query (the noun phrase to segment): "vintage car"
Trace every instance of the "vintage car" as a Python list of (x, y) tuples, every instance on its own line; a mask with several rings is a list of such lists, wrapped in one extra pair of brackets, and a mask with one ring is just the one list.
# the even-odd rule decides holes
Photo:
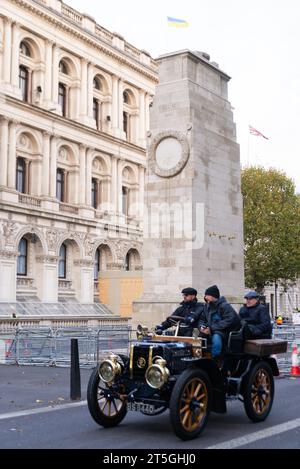
[(94, 420), (103, 427), (112, 427), (118, 425), (124, 418), (128, 411), (138, 411), (149, 416), (156, 416), (169, 409), (171, 422), (175, 434), (183, 440), (193, 439), (203, 431), (207, 423), (210, 412), (225, 413), (227, 399), (242, 400), (247, 416), (256, 423), (266, 419), (271, 410), (274, 396), (274, 377), (279, 375), (276, 359), (271, 355), (285, 352), (288, 344), (284, 341), (272, 340), (243, 340), (243, 331), (231, 332), (222, 364), (212, 359), (209, 346), (206, 339), (199, 336), (198, 329), (194, 329), (194, 337), (177, 336), (182, 317), (171, 316), (167, 318), (176, 325), (175, 335), (156, 335), (144, 327), (138, 326), (137, 332), (138, 340), (131, 343), (129, 356), (111, 353), (94, 369), (88, 384), (87, 397), (89, 410)]

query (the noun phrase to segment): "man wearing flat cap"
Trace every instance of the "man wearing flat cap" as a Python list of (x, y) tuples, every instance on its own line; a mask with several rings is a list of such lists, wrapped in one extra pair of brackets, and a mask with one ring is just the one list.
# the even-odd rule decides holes
[[(193, 328), (197, 325), (199, 319), (203, 312), (205, 307), (204, 303), (198, 302), (197, 297), (197, 290), (191, 287), (187, 287), (182, 290), (183, 301), (181, 302), (179, 307), (172, 313), (172, 316), (179, 316), (185, 319), (181, 324), (184, 326), (179, 328), (179, 336), (192, 336), (193, 332)], [(169, 321), (167, 320), (156, 326), (155, 330), (156, 334), (161, 334), (166, 329), (174, 325)]]
[(259, 294), (254, 291), (250, 291), (245, 295), (246, 303), (240, 310), (239, 313), (241, 320), (243, 326), (244, 324), (244, 331), (246, 339), (267, 339), (271, 338), (272, 334), (272, 329), (271, 320), (267, 309), (264, 305), (260, 303), (259, 298)]
[(202, 335), (206, 336), (211, 341), (212, 347), (212, 354), (213, 358), (218, 359), (222, 354), (224, 347), (228, 340), (229, 332), (240, 329), (240, 320), (238, 315), (234, 308), (229, 304), (224, 296), (221, 296), (217, 285), (214, 285), (206, 289), (204, 298), (206, 302), (206, 308), (202, 320), (204, 319), (207, 325), (204, 327), (200, 322), (198, 326)]

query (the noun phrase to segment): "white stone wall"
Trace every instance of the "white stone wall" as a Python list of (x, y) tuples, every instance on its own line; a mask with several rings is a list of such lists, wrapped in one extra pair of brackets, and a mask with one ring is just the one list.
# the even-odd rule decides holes
[[(141, 252), (143, 206), (136, 203), (143, 200), (144, 186), (146, 132), (149, 124), (149, 105), (158, 79), (156, 64), (147, 53), (135, 48), (118, 35), (105, 30), (91, 18), (56, 0), (2, 0), (0, 7), (0, 284), (0, 301), (15, 301), (17, 296), (32, 296), (46, 302), (56, 302), (59, 296), (74, 297), (86, 304), (94, 300), (94, 285), (93, 270), (95, 253), (98, 247), (109, 250), (111, 259), (104, 268), (123, 269), (128, 249), (134, 248)], [(25, 278), (16, 278), (16, 266), (19, 241), (24, 236), (29, 240), (28, 262), (30, 267)], [(22, 157), (26, 163), (26, 195), (16, 191), (16, 157)], [(67, 246), (67, 278), (58, 281), (59, 248), (64, 241)], [(28, 102), (23, 102), (19, 85), (19, 65), (25, 66), (28, 71)], [(58, 167), (65, 173), (65, 199), (63, 204), (56, 199), (56, 173)], [(67, 90), (66, 116), (62, 116), (62, 109), (58, 102), (58, 82), (64, 83)], [(101, 201), (96, 210), (92, 207), (91, 194), (92, 177), (98, 181)], [(122, 185), (129, 189), (129, 211), (127, 215), (122, 214)], [(100, 107), (98, 129), (93, 118), (93, 99), (97, 99)], [(123, 111), (129, 115), (129, 128), (127, 136), (123, 130)], [(23, 41), (30, 51), (30, 57), (20, 53), (19, 48)], [(59, 72), (59, 64), (62, 59), (67, 69), (67, 74)], [(94, 77), (99, 80), (101, 90), (96, 90), (93, 86)], [(128, 103), (122, 102), (125, 90), (129, 97)]]
[[(285, 290), (281, 285), (278, 285), (277, 290), (277, 315), (281, 314), (285, 317), (291, 318), (293, 311), (300, 307), (300, 280), (294, 285), (290, 286)], [(266, 300), (270, 305), (270, 312), (274, 318), (275, 314), (275, 285), (272, 285), (265, 288), (264, 294), (266, 295)]]

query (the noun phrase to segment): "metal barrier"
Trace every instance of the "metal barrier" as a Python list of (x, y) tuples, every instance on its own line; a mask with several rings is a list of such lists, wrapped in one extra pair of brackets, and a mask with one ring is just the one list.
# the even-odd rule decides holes
[[(135, 332), (127, 325), (122, 326), (116, 325), (104, 325), (100, 327), (69, 327), (59, 328), (43, 327), (19, 328), (14, 332), (0, 333), (0, 363), (9, 364), (55, 366), (64, 367), (70, 366), (70, 355), (71, 339), (78, 338), (80, 367), (94, 368), (95, 364), (110, 352), (119, 353), (127, 355), (132, 334)], [(300, 325), (285, 325), (281, 326), (274, 326), (273, 333), (273, 338), (288, 341), (287, 353), (276, 356), (281, 375), (289, 374), (291, 366), (292, 345), (296, 343), (300, 354)]]

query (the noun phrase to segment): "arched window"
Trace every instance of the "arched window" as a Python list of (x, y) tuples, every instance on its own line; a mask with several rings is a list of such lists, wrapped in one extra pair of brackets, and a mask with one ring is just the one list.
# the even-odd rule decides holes
[(99, 248), (98, 247), (95, 254), (94, 263), (94, 281), (98, 281), (98, 277), (100, 269), (100, 266), (101, 252)]
[(16, 173), (16, 189), (18, 192), (25, 193), (26, 170), (26, 166), (24, 158), (19, 157), (17, 158)]
[(26, 102), (28, 102), (28, 98), (29, 92), (28, 94), (29, 86), (29, 73), (27, 68), (22, 65), (19, 68), (19, 87), (21, 90), (22, 100)]
[(100, 127), (100, 104), (98, 99), (94, 98), (93, 101), (93, 119), (94, 119), (96, 123), (96, 127), (99, 131)]
[(66, 85), (62, 84), (64, 83), (59, 83), (58, 96), (58, 102), (61, 107), (63, 116), (66, 117), (67, 113), (67, 90)]
[(100, 91), (102, 88), (101, 80), (97, 77), (95, 77), (93, 81), (93, 88)]
[(128, 188), (123, 186), (122, 189), (122, 213), (127, 216), (128, 215), (129, 201), (129, 190)]
[(66, 264), (67, 248), (65, 244), (63, 243), (60, 248), (59, 255), (59, 271), (58, 275), (60, 279), (61, 278), (65, 279), (66, 277)]
[(26, 42), (24, 41), (23, 40), (20, 44), (20, 53), (28, 57), (31, 57), (31, 53), (29, 48)]
[(57, 169), (56, 184), (56, 197), (59, 201), (64, 202), (65, 200), (65, 175), (63, 170), (59, 168)]
[(98, 206), (98, 183), (97, 179), (93, 178), (92, 179), (92, 205), (96, 210)]
[(130, 253), (129, 251), (126, 255), (125, 260), (125, 270), (128, 271), (130, 270)]
[(123, 131), (125, 132), (126, 136), (126, 138), (128, 138), (129, 132), (129, 116), (127, 112), (123, 112)]
[(62, 59), (59, 64), (59, 72), (64, 74), (67, 75), (69, 74), (67, 65), (66, 64)]
[(27, 274), (27, 268), (28, 248), (28, 241), (24, 238), (22, 238), (19, 243), (18, 250), (19, 254), (17, 260), (17, 275), (21, 275), (26, 276)]
[(124, 91), (123, 94), (123, 102), (127, 104), (130, 104), (130, 97), (128, 93), (129, 92)]

